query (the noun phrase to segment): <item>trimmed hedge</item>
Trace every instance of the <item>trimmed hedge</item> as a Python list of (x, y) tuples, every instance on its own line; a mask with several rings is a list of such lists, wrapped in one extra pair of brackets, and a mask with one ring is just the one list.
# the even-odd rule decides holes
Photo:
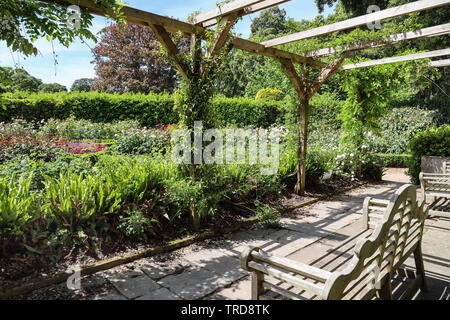
[(251, 126), (266, 128), (274, 124), (278, 124), (282, 123), (284, 116), (285, 104), (282, 102), (272, 101), (256, 100), (249, 98), (229, 98), (218, 96), (212, 100), (212, 105), (216, 126), (221, 127), (229, 125), (235, 125), (240, 127)]
[(73, 116), (77, 119), (90, 120), (94, 122), (110, 122), (124, 120), (137, 120), (144, 126), (152, 127), (158, 124), (166, 124), (178, 122), (178, 117), (173, 110), (173, 98), (168, 94), (151, 94), (147, 95), (141, 94), (111, 94), (95, 92), (51, 93), (38, 93), (34, 94), (19, 92), (17, 93), (9, 93), (3, 94), (1, 100), (0, 121), (9, 121), (16, 118), (22, 118), (28, 121), (33, 121), (52, 118), (63, 119)]
[[(94, 92), (48, 93), (37, 93), (18, 92), (14, 93), (5, 93), (0, 96), (0, 121), (7, 122), (19, 118), (29, 121), (38, 121), (51, 118), (60, 119), (66, 119), (72, 116), (77, 119), (81, 119), (104, 123), (125, 120), (138, 120), (142, 126), (153, 127), (159, 124), (170, 124), (177, 123), (179, 119), (178, 115), (174, 109), (174, 100), (172, 96), (166, 93), (160, 94), (151, 93), (147, 95), (143, 94), (113, 94)], [(282, 120), (285, 108), (282, 102), (270, 101), (258, 101), (247, 98), (227, 98), (218, 96), (211, 101), (217, 127), (229, 125), (267, 127)]]
[(375, 155), (378, 159), (377, 163), (378, 162), (384, 166), (384, 167), (401, 168), (407, 168), (411, 157), (409, 154), (375, 154)]
[(450, 157), (450, 125), (444, 125), (438, 128), (432, 128), (416, 135), (411, 141), (408, 146), (411, 154), (411, 158), (409, 162), (409, 169), (408, 173), (415, 184), (420, 184), (419, 175), (421, 171), (421, 156), (431, 156)]

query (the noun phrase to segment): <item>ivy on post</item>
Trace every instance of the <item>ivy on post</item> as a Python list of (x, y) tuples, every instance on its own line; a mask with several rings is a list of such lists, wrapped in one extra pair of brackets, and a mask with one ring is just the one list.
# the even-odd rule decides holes
[[(215, 89), (214, 81), (220, 73), (227, 56), (231, 49), (232, 37), (230, 33), (237, 17), (235, 13), (222, 17), (214, 30), (205, 29), (203, 33), (193, 32), (190, 36), (190, 52), (180, 53), (176, 44), (164, 27), (156, 25), (150, 25), (160, 41), (163, 49), (169, 60), (177, 69), (183, 79), (180, 90), (176, 93), (175, 108), (179, 113), (182, 126), (190, 132), (191, 141), (195, 141), (194, 136), (201, 134), (206, 130), (213, 127), (214, 120), (210, 112), (209, 103)], [(194, 146), (191, 150), (191, 164), (186, 168), (193, 183), (200, 181), (204, 170), (200, 157), (203, 153), (202, 146)], [(190, 203), (190, 208), (194, 229), (198, 230), (200, 226), (201, 216), (196, 207), (195, 198)], [(202, 121), (202, 127), (194, 126), (197, 121)], [(183, 33), (178, 33), (176, 37), (181, 38)]]
[(295, 192), (304, 196), (306, 184), (306, 163), (308, 132), (308, 124), (309, 102), (325, 82), (337, 71), (339, 67), (348, 56), (350, 52), (346, 51), (339, 57), (322, 69), (317, 77), (314, 81), (310, 81), (310, 71), (308, 66), (304, 65), (303, 64), (301, 73), (298, 73), (292, 61), (288, 59), (280, 59), (281, 64), (285, 73), (291, 81), (298, 95), (299, 101), (296, 112), (297, 122), (299, 126), (298, 135), (297, 167), (297, 182), (295, 186)]

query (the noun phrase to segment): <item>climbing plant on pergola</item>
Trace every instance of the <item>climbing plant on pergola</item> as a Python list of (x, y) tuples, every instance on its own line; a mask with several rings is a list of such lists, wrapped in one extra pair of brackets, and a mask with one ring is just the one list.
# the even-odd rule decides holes
[[(332, 75), (341, 70), (404, 61), (442, 56), (450, 54), (448, 49), (346, 65), (341, 67), (351, 52), (390, 45), (396, 42), (450, 34), (450, 24), (446, 24), (422, 29), (388, 35), (381, 34), (371, 39), (315, 50), (300, 54), (278, 48), (287, 44), (316, 38), (325, 35), (362, 26), (375, 21), (385, 20), (450, 4), (450, 0), (421, 0), (358, 17), (258, 43), (230, 36), (230, 31), (239, 17), (289, 1), (290, 0), (235, 0), (215, 9), (193, 16), (189, 22), (185, 22), (129, 7), (122, 7), (122, 15), (128, 22), (151, 28), (166, 51), (170, 59), (187, 84), (194, 81), (201, 85), (200, 79), (211, 70), (195, 58), (202, 54), (212, 61), (214, 56), (228, 54), (231, 49), (239, 49), (255, 54), (277, 59), (296, 90), (299, 100), (299, 104), (296, 111), (299, 128), (297, 162), (297, 178), (296, 191), (301, 194), (305, 192), (306, 160), (308, 133), (308, 119), (309, 101)], [(181, 33), (191, 38), (191, 63), (187, 63), (170, 34)], [(104, 11), (98, 7), (93, 0), (78, 0), (77, 4), (94, 14), (105, 15)], [(448, 59), (440, 62), (433, 61), (429, 65), (435, 67), (449, 65)], [(195, 114), (187, 121), (190, 126), (194, 120), (202, 120), (200, 113)], [(64, 0), (42, 0), (63, 5), (72, 4)], [(209, 44), (203, 54), (201, 41), (206, 39)], [(330, 56), (334, 57), (326, 63), (319, 59)], [(316, 78), (311, 78), (311, 70), (318, 70)], [(216, 24), (220, 25), (214, 30), (209, 29)]]

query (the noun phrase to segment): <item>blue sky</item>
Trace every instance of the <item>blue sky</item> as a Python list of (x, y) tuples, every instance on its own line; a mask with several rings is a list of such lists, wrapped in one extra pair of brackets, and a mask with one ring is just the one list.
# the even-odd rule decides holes
[[(51, 83), (55, 82), (65, 85), (69, 90), (74, 80), (81, 78), (95, 78), (94, 66), (91, 62), (93, 58), (89, 47), (93, 48), (96, 44), (92, 42), (86, 44), (76, 40), (68, 49), (56, 42), (51, 43), (44, 39), (39, 39), (36, 44), (41, 54), (36, 57), (30, 57), (26, 59), (22, 56), (16, 53), (12, 53), (7, 47), (4, 41), (0, 41), (0, 66), (21, 66), (31, 74), (41, 79), (46, 83)], [(159, 14), (173, 17), (181, 20), (185, 20), (189, 14), (195, 11), (206, 11), (212, 9), (216, 6), (216, 0), (125, 0), (129, 6)], [(292, 0), (279, 6), (286, 10), (288, 16), (297, 20), (314, 18), (318, 13), (314, 0)], [(249, 37), (251, 20), (258, 16), (259, 12), (246, 17), (236, 25), (235, 32), (240, 34), (245, 38)], [(93, 26), (92, 31), (97, 32), (108, 25), (109, 21), (105, 18), (101, 17), (96, 17), (93, 22)], [(57, 56), (58, 63), (55, 69), (54, 61), (53, 48)], [(330, 13), (332, 9), (327, 9), (324, 14)]]

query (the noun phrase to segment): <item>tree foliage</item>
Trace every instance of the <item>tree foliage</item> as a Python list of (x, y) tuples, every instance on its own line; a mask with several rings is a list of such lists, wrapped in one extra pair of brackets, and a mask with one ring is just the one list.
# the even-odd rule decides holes
[(38, 89), (43, 92), (50, 93), (63, 92), (67, 92), (67, 88), (64, 86), (60, 84), (56, 83), (49, 83), (47, 84), (41, 84)]
[[(413, 61), (411, 62), (382, 65), (365, 68), (359, 68), (347, 70), (339, 75), (340, 82), (348, 97), (345, 104), (343, 106), (339, 117), (343, 122), (343, 131), (342, 142), (355, 148), (360, 150), (364, 140), (364, 136), (368, 134), (376, 134), (380, 129), (380, 118), (386, 113), (390, 100), (391, 102), (406, 82), (415, 90), (418, 91), (429, 84), (417, 80), (423, 74), (427, 74), (431, 77), (436, 76), (435, 70), (428, 68), (424, 65), (425, 61)], [(360, 57), (352, 59), (352, 62), (360, 62), (368, 59)], [(408, 50), (402, 54), (409, 54)]]
[(32, 76), (25, 70), (21, 68), (0, 67), (0, 92), (7, 92), (22, 91), (35, 92), (39, 91), (39, 87), (43, 84), (42, 80)]
[(80, 79), (75, 80), (70, 89), (70, 91), (87, 92), (91, 91), (91, 87), (92, 87), (96, 79), (82, 78)]
[[(38, 54), (38, 49), (33, 43), (39, 38), (45, 37), (49, 40), (57, 40), (66, 47), (77, 38), (84, 40), (89, 39), (96, 40), (95, 36), (89, 29), (92, 25), (93, 16), (88, 13), (86, 9), (81, 9), (80, 28), (72, 28), (66, 23), (72, 15), (66, 8), (54, 3), (48, 3), (35, 0), (2, 0), (0, 8), (0, 40), (4, 40), (11, 49), (22, 53), (26, 56)], [(98, 6), (105, 10), (109, 16), (124, 24), (121, 14), (122, 3), (117, 0), (95, 0)], [(66, 0), (67, 5), (73, 5), (78, 2), (74, 0)]]
[[(93, 50), (94, 54), (95, 70), (98, 77), (92, 87), (95, 90), (110, 92), (118, 92), (122, 93), (127, 92), (143, 93), (169, 91), (173, 91), (177, 84), (178, 79), (176, 75), (176, 70), (161, 56), (157, 39), (152, 31), (148, 28), (136, 25), (129, 24), (123, 32), (120, 30), (118, 25), (112, 25), (107, 28), (100, 41)], [(182, 40), (180, 46), (183, 46), (184, 42)]]
[(270, 8), (262, 11), (260, 15), (252, 21), (251, 27), (251, 33), (252, 37), (266, 38), (271, 36), (275, 36), (287, 33), (290, 31), (288, 26), (286, 22), (287, 21), (286, 14), (286, 10), (281, 9), (277, 6)]

